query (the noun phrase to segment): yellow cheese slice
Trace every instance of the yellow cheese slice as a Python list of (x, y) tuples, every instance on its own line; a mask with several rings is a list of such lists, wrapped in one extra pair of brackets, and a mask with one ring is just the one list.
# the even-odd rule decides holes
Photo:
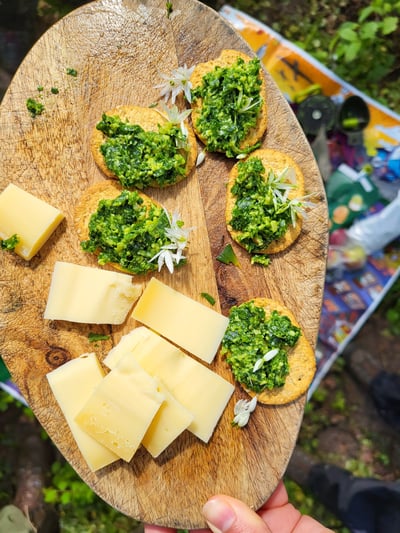
[(57, 260), (54, 267), (44, 318), (54, 320), (63, 320), (81, 323), (98, 324), (108, 324), (115, 325), (123, 323), (132, 306), (141, 294), (142, 284), (133, 284), (131, 276), (127, 274), (74, 264)]
[(122, 350), (118, 344), (113, 350), (113, 358), (104, 358), (104, 363), (112, 369), (121, 362), (135, 359), (146, 372), (162, 381), (178, 402), (193, 414), (194, 418), (187, 429), (203, 441), (208, 442), (234, 390), (234, 386), (229, 382), (202, 364), (183, 352), (159, 335), (146, 328), (148, 332), (146, 336), (142, 333), (143, 337), (130, 351), (126, 351), (122, 346), (128, 342), (121, 339)]
[(129, 333), (122, 336), (117, 345), (112, 348), (108, 353), (103, 362), (108, 368), (112, 369), (117, 365), (124, 353), (128, 353), (132, 351), (139, 342), (144, 339), (149, 337), (151, 333), (149, 329), (143, 326), (132, 329)]
[(159, 382), (159, 390), (165, 396), (165, 400), (156, 414), (147, 431), (142, 441), (143, 445), (154, 458), (158, 457), (190, 424), (193, 420), (193, 414), (179, 403), (169, 391), (165, 385)]
[(41, 248), (64, 218), (64, 216), (59, 210), (33, 195), (10, 183), (3, 191), (0, 195), (0, 237), (3, 241), (17, 234), (19, 241), (13, 251), (26, 260), (30, 260)]
[(187, 351), (208, 363), (212, 362), (216, 354), (228, 324), (228, 318), (204, 305), (169, 287), (153, 277), (145, 288), (132, 313), (133, 318), (152, 329)]
[(51, 389), (62, 411), (76, 441), (78, 447), (91, 470), (95, 471), (104, 467), (119, 459), (119, 457), (83, 431), (75, 421), (75, 417), (83, 407), (98, 384), (102, 381), (104, 373), (94, 353), (90, 353), (71, 360), (46, 375)]
[(112, 371), (103, 378), (75, 419), (81, 428), (98, 441), (124, 460), (129, 462), (139, 446), (154, 417), (165, 398), (159, 391), (157, 381), (149, 376), (133, 358), (124, 359)]

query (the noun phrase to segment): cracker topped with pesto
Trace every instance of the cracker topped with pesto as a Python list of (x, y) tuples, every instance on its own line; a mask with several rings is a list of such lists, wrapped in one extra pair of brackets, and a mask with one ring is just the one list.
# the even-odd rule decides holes
[(305, 337), (292, 312), (284, 306), (273, 300), (265, 298), (256, 298), (231, 308), (229, 316), (229, 323), (223, 339), (221, 352), (225, 357), (232, 371), (234, 377), (252, 397), (256, 396), (259, 402), (272, 405), (286, 404), (296, 399), (306, 392), (315, 374), (316, 364), (313, 349)]
[(197, 153), (196, 140), (193, 131), (186, 120), (182, 123), (176, 123), (169, 120), (167, 116), (153, 108), (146, 108), (138, 106), (124, 105), (103, 113), (101, 120), (97, 123), (92, 133), (91, 150), (96, 163), (106, 176), (117, 179), (124, 188), (167, 187), (181, 181), (188, 176), (195, 164)]
[(174, 267), (187, 263), (183, 254), (188, 240), (189, 229), (184, 229), (184, 224), (177, 213), (171, 214), (160, 204), (141, 192), (124, 189), (115, 182), (109, 180), (94, 184), (85, 191), (75, 209), (75, 224), (81, 243), (81, 248), (86, 252), (96, 254), (99, 265), (108, 265), (124, 272), (136, 275), (146, 274), (160, 269), (165, 265), (172, 274)]
[(267, 126), (266, 85), (260, 61), (257, 57), (252, 58), (241, 52), (234, 50), (223, 50), (218, 58), (196, 65), (190, 79), (192, 86), (191, 94), (192, 120), (194, 131), (209, 152), (220, 152), (231, 158), (245, 155), (258, 148)]
[(251, 254), (271, 254), (284, 251), (300, 236), (303, 217), (306, 209), (312, 205), (304, 194), (304, 176), (298, 164), (288, 154), (272, 149), (258, 149), (244, 160), (238, 162), (231, 170), (227, 186), (226, 215), (227, 226), (232, 238)]

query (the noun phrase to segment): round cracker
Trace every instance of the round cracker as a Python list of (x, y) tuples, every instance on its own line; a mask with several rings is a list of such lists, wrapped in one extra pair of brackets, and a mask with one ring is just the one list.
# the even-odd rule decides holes
[[(274, 149), (260, 148), (249, 155), (248, 158), (255, 157), (260, 158), (265, 168), (265, 174), (266, 176), (271, 168), (276, 172), (282, 172), (285, 168), (290, 167), (294, 170), (297, 186), (289, 192), (288, 197), (291, 199), (303, 196), (305, 187), (304, 182), (304, 176), (298, 164), (287, 154)], [(298, 215), (295, 227), (291, 223), (285, 234), (281, 237), (270, 243), (268, 247), (257, 252), (260, 254), (272, 254), (280, 252), (286, 249), (297, 239), (301, 232), (302, 226), (302, 218)], [(240, 232), (233, 229), (229, 222), (232, 218), (232, 214), (236, 201), (236, 197), (230, 192), (235, 183), (238, 173), (238, 168), (239, 162), (234, 165), (230, 172), (227, 187), (226, 212), (226, 220), (227, 226), (233, 240), (242, 246), (239, 239)]]
[[(218, 66), (223, 67), (228, 67), (236, 63), (237, 59), (241, 57), (247, 62), (253, 59), (245, 53), (235, 50), (226, 49), (222, 51), (218, 58), (202, 63), (198, 63), (193, 70), (190, 80), (193, 88), (195, 88), (202, 85), (203, 76), (214, 69)], [(243, 150), (249, 147), (253, 146), (261, 140), (267, 128), (267, 92), (265, 79), (263, 75), (260, 76), (262, 83), (260, 89), (260, 95), (264, 101), (260, 111), (255, 127), (249, 131), (246, 137), (241, 143), (239, 148)], [(196, 128), (196, 124), (201, 114), (202, 99), (197, 97), (196, 101), (191, 103), (192, 111), (192, 122), (194, 131), (200, 140), (206, 145), (207, 141)]]
[[(167, 118), (155, 108), (143, 107), (131, 105), (121, 105), (104, 113), (108, 116), (118, 116), (122, 121), (141, 126), (146, 131), (158, 132), (158, 126), (168, 122)], [(105, 175), (118, 180), (118, 178), (107, 166), (103, 156), (100, 150), (100, 146), (106, 141), (107, 136), (95, 127), (93, 128), (90, 146), (92, 154), (96, 163)], [(193, 130), (186, 119), (184, 122), (188, 133), (189, 150), (187, 154), (185, 171), (185, 175), (178, 176), (175, 182), (170, 184), (165, 185), (165, 187), (172, 185), (181, 181), (187, 177), (195, 165), (197, 156), (197, 152), (196, 137)], [(160, 186), (154, 181), (149, 184), (150, 187), (160, 188)]]
[[(100, 200), (107, 199), (113, 199), (119, 196), (124, 189), (118, 182), (109, 180), (96, 183), (85, 190), (75, 208), (74, 219), (75, 228), (79, 238), (82, 241), (89, 239), (89, 224), (92, 214), (97, 211)], [(140, 191), (136, 191), (143, 200), (145, 205), (150, 206), (151, 204), (160, 205), (159, 203)], [(123, 272), (132, 273), (123, 268), (117, 263), (108, 263), (108, 265)]]
[[(288, 350), (289, 373), (286, 377), (285, 384), (272, 390), (266, 390), (259, 394), (245, 388), (246, 392), (252, 397), (257, 396), (260, 403), (268, 405), (281, 405), (289, 403), (295, 400), (306, 393), (314, 377), (316, 370), (316, 361), (313, 349), (302, 331), (300, 336), (294, 347)], [(287, 316), (295, 326), (301, 328), (293, 313), (285, 306), (274, 300), (266, 298), (256, 298), (252, 300), (258, 307), (264, 307), (267, 319), (274, 310), (283, 315)]]

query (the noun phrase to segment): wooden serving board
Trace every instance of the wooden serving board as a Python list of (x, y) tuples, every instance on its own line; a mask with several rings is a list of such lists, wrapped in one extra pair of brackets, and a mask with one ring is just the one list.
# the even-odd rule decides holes
[[(105, 178), (95, 165), (89, 149), (91, 131), (103, 112), (122, 104), (149, 105), (158, 100), (159, 75), (184, 64), (188, 66), (217, 57), (223, 48), (233, 48), (252, 54), (247, 44), (215, 11), (194, 0), (173, 1), (173, 11), (168, 19), (165, 0), (100, 0), (79, 8), (51, 27), (38, 41), (21, 64), (3, 100), (0, 110), (0, 179), (1, 191), (10, 181), (62, 210), (66, 218), (37, 256), (28, 263), (11, 253), (1, 252), (0, 351), (22, 393), (54, 443), (88, 485), (107, 502), (124, 513), (145, 522), (173, 527), (192, 528), (204, 527), (201, 509), (207, 498), (216, 493), (230, 494), (257, 508), (270, 496), (284, 472), (295, 444), (303, 413), (305, 397), (282, 407), (258, 406), (247, 427), (241, 430), (231, 427), (234, 403), (247, 395), (238, 386), (210, 441), (206, 446), (187, 431), (155, 461), (141, 447), (129, 464), (118, 462), (96, 473), (90, 472), (77, 447), (47, 384), (46, 374), (66, 361), (86, 352), (95, 351), (101, 360), (118, 340), (135, 325), (131, 318), (121, 327), (80, 325), (73, 323), (44, 321), (43, 315), (55, 260), (62, 260), (97, 267), (96, 259), (81, 251), (73, 222), (75, 205), (83, 191), (90, 185)], [(177, 208), (188, 227), (193, 227), (187, 265), (172, 274), (162, 272), (156, 275), (164, 282), (206, 305), (199, 293), (206, 292), (216, 297), (215, 308), (226, 315), (231, 306), (254, 297), (272, 297), (294, 311), (309, 341), (315, 346), (319, 324), (327, 248), (327, 211), (323, 185), (310, 148), (290, 108), (270, 77), (265, 73), (268, 90), (268, 130), (262, 146), (284, 150), (296, 160), (304, 172), (307, 191), (318, 193), (320, 201), (305, 220), (301, 236), (290, 249), (273, 257), (270, 267), (251, 266), (247, 253), (234, 246), (242, 268), (220, 263), (215, 258), (231, 240), (226, 229), (224, 216), (226, 183), (229, 170), (235, 162), (220, 155), (211, 155), (181, 184), (159, 191), (153, 189), (145, 191), (171, 209)], [(38, 96), (37, 86), (43, 86), (44, 113), (33, 119), (26, 110), (26, 98)], [(232, 377), (225, 363), (218, 357), (211, 367), (232, 382)], [(89, 332), (110, 334), (111, 338), (94, 346), (88, 340)], [(66, 74), (66, 68), (77, 69), (77, 78)], [(51, 94), (51, 87), (59, 88), (59, 94)]]

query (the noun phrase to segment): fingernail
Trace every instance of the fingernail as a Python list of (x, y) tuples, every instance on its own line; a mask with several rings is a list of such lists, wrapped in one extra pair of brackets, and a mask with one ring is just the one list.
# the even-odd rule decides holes
[(229, 530), (229, 529), (236, 520), (236, 516), (233, 510), (229, 505), (224, 502), (217, 499), (211, 499), (204, 505), (203, 510), (203, 514), (206, 520), (209, 527), (213, 533), (223, 533)]

